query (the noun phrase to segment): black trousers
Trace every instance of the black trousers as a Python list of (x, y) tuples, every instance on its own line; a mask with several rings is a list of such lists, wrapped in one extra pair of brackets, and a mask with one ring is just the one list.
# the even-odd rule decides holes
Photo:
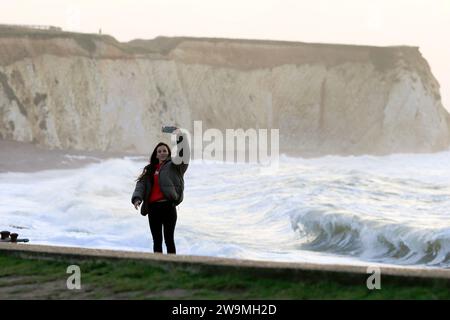
[(163, 236), (164, 233), (164, 239), (167, 249), (167, 253), (172, 254), (176, 254), (176, 251), (174, 239), (174, 234), (177, 217), (177, 213), (176, 206), (172, 202), (166, 201), (160, 202), (154, 202), (149, 205), (149, 212), (148, 216), (150, 228), (152, 234), (153, 240), (153, 251), (156, 253), (161, 253), (163, 252), (162, 248)]

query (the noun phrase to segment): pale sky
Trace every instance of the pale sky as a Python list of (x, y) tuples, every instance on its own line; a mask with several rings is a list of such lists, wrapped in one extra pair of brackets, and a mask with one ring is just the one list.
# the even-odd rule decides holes
[(55, 25), (69, 31), (96, 33), (101, 28), (103, 34), (110, 34), (120, 41), (128, 41), (135, 38), (150, 39), (160, 35), (167, 36), (185, 36), (263, 39), (311, 42), (356, 44), (386, 46), (391, 45), (404, 45), (419, 46), (420, 50), (431, 66), (433, 73), (440, 83), (444, 106), (450, 111), (450, 0), (273, 0), (92, 0), (0, 0), (0, 23)]

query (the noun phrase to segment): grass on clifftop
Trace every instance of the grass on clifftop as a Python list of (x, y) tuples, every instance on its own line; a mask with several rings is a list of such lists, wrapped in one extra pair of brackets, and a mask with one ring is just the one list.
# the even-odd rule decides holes
[[(123, 260), (59, 260), (55, 261), (13, 256), (0, 252), (0, 299), (450, 299), (450, 281), (436, 280), (422, 280), (402, 278), (381, 278), (381, 290), (368, 290), (366, 286), (367, 275), (338, 274), (327, 272), (278, 272), (241, 268), (172, 264), (165, 262), (155, 262)], [(73, 264), (79, 265), (81, 270), (81, 290), (68, 290), (66, 286), (67, 278), (71, 275), (66, 273), (67, 267)]]

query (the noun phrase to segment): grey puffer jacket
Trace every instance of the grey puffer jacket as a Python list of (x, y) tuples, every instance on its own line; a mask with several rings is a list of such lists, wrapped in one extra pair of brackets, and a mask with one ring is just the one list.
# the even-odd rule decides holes
[[(180, 204), (183, 200), (184, 186), (184, 174), (187, 170), (188, 164), (182, 163), (178, 165), (174, 164), (171, 159), (167, 159), (161, 166), (159, 174), (159, 183), (161, 191), (166, 199), (171, 202), (176, 206)], [(143, 201), (141, 208), (141, 215), (146, 216), (149, 212), (149, 206), (148, 201), (152, 187), (149, 169), (146, 174), (136, 183), (136, 186), (132, 196), (131, 202), (133, 203), (137, 200)]]

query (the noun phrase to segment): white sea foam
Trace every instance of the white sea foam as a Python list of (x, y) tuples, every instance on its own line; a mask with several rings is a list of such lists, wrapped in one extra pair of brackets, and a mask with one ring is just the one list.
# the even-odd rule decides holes
[[(254, 164), (233, 164), (193, 160), (185, 176), (185, 200), (178, 208), (176, 240), (178, 254), (204, 255), (265, 260), (325, 263), (381, 263), (446, 267), (450, 267), (450, 151), (433, 154), (401, 154), (379, 157), (371, 156), (349, 157), (330, 156), (312, 159), (281, 157), (279, 169), (274, 172)], [(79, 169), (42, 171), (34, 173), (0, 173), (0, 228), (16, 231), (34, 243), (99, 248), (151, 251), (151, 239), (147, 218), (140, 215), (131, 205), (130, 198), (135, 185), (134, 181), (146, 163), (143, 157), (126, 157), (93, 164)]]

